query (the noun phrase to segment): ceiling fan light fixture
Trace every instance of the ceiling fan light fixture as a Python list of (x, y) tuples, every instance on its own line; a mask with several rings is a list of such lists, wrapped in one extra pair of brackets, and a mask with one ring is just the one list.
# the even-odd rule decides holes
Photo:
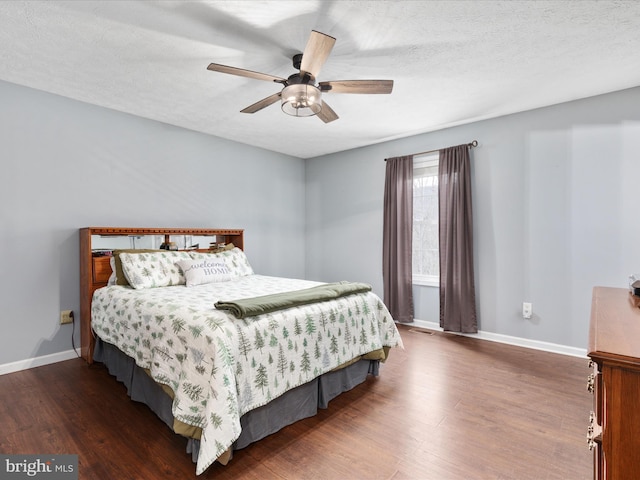
[(212, 63), (208, 65), (207, 70), (281, 84), (281, 91), (268, 96), (241, 110), (241, 113), (253, 114), (280, 101), (282, 112), (295, 117), (316, 116), (325, 123), (333, 122), (339, 118), (330, 106), (322, 100), (322, 93), (379, 94), (390, 94), (393, 88), (393, 80), (348, 80), (315, 82), (317, 77), (333, 48), (336, 39), (313, 29), (303, 53), (295, 54), (292, 59), (294, 68), (297, 72), (285, 78), (235, 67)]
[(321, 111), (322, 107), (321, 91), (313, 85), (301, 83), (286, 86), (281, 93), (281, 105), (282, 111), (291, 116), (303, 117), (316, 115)]

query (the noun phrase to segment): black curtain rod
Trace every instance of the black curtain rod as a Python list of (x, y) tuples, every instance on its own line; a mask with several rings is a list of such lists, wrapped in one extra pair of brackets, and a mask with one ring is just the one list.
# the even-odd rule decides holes
[[(411, 154), (408, 156), (414, 156), (423, 155), (431, 153), (439, 152), (441, 149), (434, 149), (436, 150), (432, 150), (421, 152)], [(473, 141), (467, 144), (466, 146), (470, 148), (477, 147), (478, 143), (477, 140), (473, 140)], [(387, 160), (386, 158), (385, 161)]]

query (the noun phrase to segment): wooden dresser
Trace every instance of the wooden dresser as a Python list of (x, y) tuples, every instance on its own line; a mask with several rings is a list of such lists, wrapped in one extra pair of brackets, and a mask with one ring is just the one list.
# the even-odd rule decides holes
[(621, 480), (640, 478), (640, 311), (637, 300), (626, 289), (602, 287), (595, 287), (593, 291), (588, 350), (588, 355), (593, 363), (593, 373), (589, 376), (588, 389), (594, 393), (594, 410), (591, 414), (588, 436), (589, 445), (594, 451), (594, 479)]

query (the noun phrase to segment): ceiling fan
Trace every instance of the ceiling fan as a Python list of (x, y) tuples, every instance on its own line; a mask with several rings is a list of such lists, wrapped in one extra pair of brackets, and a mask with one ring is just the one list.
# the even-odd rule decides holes
[(328, 123), (338, 119), (338, 115), (322, 99), (322, 93), (377, 94), (390, 94), (393, 87), (393, 80), (350, 80), (315, 82), (320, 70), (326, 61), (335, 43), (335, 38), (314, 30), (311, 34), (303, 53), (294, 55), (292, 60), (294, 68), (300, 70), (285, 79), (280, 77), (239, 68), (212, 63), (207, 68), (208, 70), (282, 84), (284, 88), (279, 92), (271, 95), (241, 110), (242, 113), (254, 113), (279, 101), (284, 112), (290, 115), (299, 117), (317, 115), (323, 122)]

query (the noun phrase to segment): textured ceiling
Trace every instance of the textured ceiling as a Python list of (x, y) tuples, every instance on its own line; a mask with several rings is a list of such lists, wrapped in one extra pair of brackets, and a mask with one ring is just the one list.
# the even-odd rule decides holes
[[(640, 85), (640, 1), (452, 1), (303, 1), (39, 1), (0, 1), (0, 79), (13, 83), (302, 158), (307, 158)], [(278, 84), (208, 71), (207, 65), (213, 62), (285, 77), (294, 73), (290, 57), (302, 51), (313, 28), (338, 39), (317, 80), (392, 79), (395, 83), (392, 95), (325, 94), (323, 98), (341, 118), (326, 125), (316, 117), (296, 118), (285, 115), (277, 103), (255, 114), (242, 114), (239, 110), (281, 89)]]

